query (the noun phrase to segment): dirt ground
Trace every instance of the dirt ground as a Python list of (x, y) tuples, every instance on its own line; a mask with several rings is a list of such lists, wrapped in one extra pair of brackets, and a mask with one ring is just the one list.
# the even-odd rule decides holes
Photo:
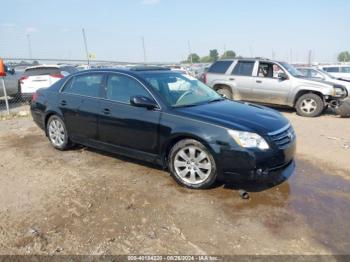
[[(244, 184), (232, 181), (208, 190), (191, 190), (180, 187), (166, 172), (154, 166), (86, 148), (78, 148), (63, 152), (53, 149), (41, 130), (37, 128), (30, 118), (22, 118), (0, 121), (0, 254), (196, 254), (350, 254), (350, 119), (342, 119), (330, 114), (312, 119), (300, 117), (289, 111), (283, 112), (293, 124), (298, 137), (298, 150), (295, 164), (269, 182)], [(250, 192), (250, 200), (241, 200), (237, 192), (242, 187)]]

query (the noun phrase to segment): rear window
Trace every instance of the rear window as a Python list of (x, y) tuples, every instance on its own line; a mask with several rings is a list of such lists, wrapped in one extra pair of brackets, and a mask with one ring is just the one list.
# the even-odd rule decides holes
[(339, 67), (324, 67), (323, 70), (327, 72), (332, 72), (330, 73), (334, 72), (333, 73), (339, 72)]
[(255, 62), (251, 61), (239, 61), (236, 65), (232, 72), (233, 75), (252, 76), (252, 74)]
[(211, 73), (222, 73), (222, 74), (226, 73), (226, 72), (233, 62), (234, 61), (217, 61), (209, 68), (208, 72)]
[(25, 76), (32, 76), (45, 75), (60, 74), (60, 70), (59, 68), (51, 67), (37, 67), (39, 68), (34, 68), (26, 69), (24, 73)]

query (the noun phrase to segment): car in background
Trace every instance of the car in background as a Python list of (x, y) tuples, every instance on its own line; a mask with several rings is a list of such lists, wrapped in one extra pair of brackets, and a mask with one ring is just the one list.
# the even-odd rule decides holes
[(32, 94), (34, 94), (38, 89), (43, 88), (47, 88), (59, 80), (69, 75), (79, 71), (74, 66), (66, 65), (37, 65), (39, 66), (34, 66), (26, 68), (21, 78), (20, 77), (19, 95), (22, 99), (26, 99), (31, 98)]
[(340, 79), (342, 78), (337, 78), (333, 76), (327, 72), (321, 69), (313, 67), (297, 67), (298, 71), (302, 73), (306, 78), (317, 81), (323, 81), (334, 85), (335, 86), (343, 86), (347, 89), (348, 95), (349, 97), (350, 93), (350, 79), (349, 81), (345, 80)]
[(350, 81), (350, 65), (323, 65), (317, 67), (327, 72), (333, 76), (337, 78), (345, 79)]
[(169, 169), (173, 177), (179, 184), (191, 188), (209, 188), (218, 178), (255, 179), (271, 177), (278, 170), (282, 170), (292, 164), (296, 146), (296, 137), (293, 128), (288, 120), (277, 111), (264, 107), (232, 101), (221, 97), (218, 93), (196, 79), (190, 76), (159, 67), (139, 67), (128, 70), (108, 69), (96, 69), (79, 72), (57, 82), (49, 88), (38, 90), (33, 97), (31, 108), (33, 119), (44, 131), (53, 147), (59, 150), (67, 149), (74, 143), (80, 144), (158, 164)]
[(241, 100), (265, 104), (290, 107), (295, 108), (299, 115), (307, 117), (315, 117), (320, 115), (327, 106), (336, 107), (340, 105), (340, 101), (347, 96), (347, 92), (345, 88), (336, 86), (322, 82), (308, 80), (294, 67), (285, 62), (280, 62), (262, 58), (244, 58), (240, 59), (226, 59), (217, 61), (210, 67), (206, 76), (206, 83), (220, 94), (234, 100)]
[[(9, 67), (10, 66), (5, 65), (6, 76), (4, 78), (5, 87), (6, 91), (6, 95), (9, 97), (15, 98), (18, 94), (19, 86), (19, 80), (22, 74), (21, 71), (18, 71), (13, 68)], [(0, 85), (0, 97), (4, 97), (5, 95), (3, 88)]]

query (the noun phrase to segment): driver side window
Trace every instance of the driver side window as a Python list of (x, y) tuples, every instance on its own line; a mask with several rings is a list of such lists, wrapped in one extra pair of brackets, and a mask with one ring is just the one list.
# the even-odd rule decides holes
[(270, 78), (274, 78), (276, 79), (278, 78), (278, 74), (283, 72), (283, 71), (280, 66), (277, 65), (277, 64), (262, 62), (259, 63), (258, 73), (258, 77)]

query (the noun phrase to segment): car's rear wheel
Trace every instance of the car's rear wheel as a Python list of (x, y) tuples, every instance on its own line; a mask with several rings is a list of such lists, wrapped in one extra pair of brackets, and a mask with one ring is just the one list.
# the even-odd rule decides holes
[(217, 176), (216, 167), (215, 161), (212, 155), (204, 145), (197, 141), (192, 139), (184, 139), (175, 144), (171, 150), (169, 156), (169, 168), (172, 175), (176, 181), (180, 184), (189, 188), (197, 189), (201, 189), (210, 187), (215, 181)]
[(298, 114), (305, 117), (316, 117), (320, 115), (323, 111), (325, 106), (323, 100), (320, 96), (317, 95), (312, 93), (302, 95), (297, 101), (295, 107)]
[(219, 87), (216, 91), (222, 96), (226, 98), (231, 99), (233, 98), (232, 91), (227, 87)]
[(60, 150), (64, 150), (69, 148), (73, 145), (72, 144), (69, 139), (68, 135), (67, 130), (63, 121), (60, 117), (54, 115), (49, 118), (49, 119), (46, 126), (47, 132), (48, 137), (53, 147)]

